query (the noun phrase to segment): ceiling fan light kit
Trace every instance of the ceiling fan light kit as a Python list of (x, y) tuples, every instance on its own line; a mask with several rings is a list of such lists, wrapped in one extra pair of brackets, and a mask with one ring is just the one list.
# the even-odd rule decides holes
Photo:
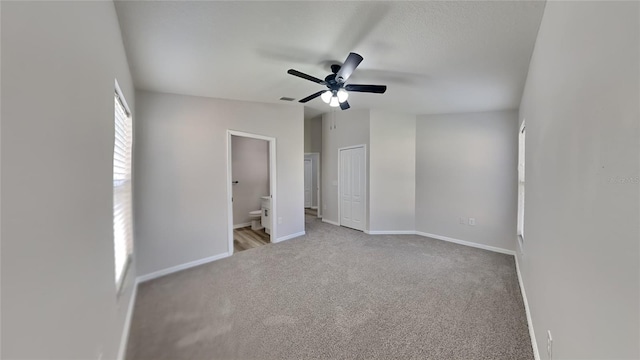
[(337, 93), (337, 95), (336, 95), (340, 103), (346, 102), (348, 98), (348, 94), (346, 90), (342, 89), (340, 89)]
[(385, 92), (387, 87), (384, 85), (369, 85), (345, 84), (348, 79), (359, 64), (363, 61), (363, 57), (358, 54), (351, 52), (342, 65), (335, 64), (331, 66), (332, 73), (323, 80), (293, 69), (288, 69), (288, 74), (295, 76), (326, 86), (329, 90), (321, 90), (298, 101), (301, 103), (305, 103), (320, 96), (323, 101), (333, 107), (339, 107), (343, 110), (348, 110), (350, 106), (347, 100), (349, 95), (348, 91), (358, 92), (375, 93), (381, 94)]
[(321, 99), (332, 107), (337, 107), (340, 103), (344, 103), (348, 98), (348, 93), (343, 88), (338, 91), (331, 91), (327, 90), (320, 95)]
[(332, 93), (330, 91), (326, 91), (322, 93), (321, 98), (324, 103), (329, 104), (332, 97)]

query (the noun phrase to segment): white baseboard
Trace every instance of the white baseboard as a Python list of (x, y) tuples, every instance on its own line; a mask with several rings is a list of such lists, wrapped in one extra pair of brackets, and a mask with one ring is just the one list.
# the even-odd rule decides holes
[(341, 225), (337, 222), (325, 219), (326, 218), (322, 218), (322, 222), (331, 224), (336, 226), (340, 226)]
[(439, 235), (416, 231), (415, 233), (418, 235), (435, 239), (454, 243), (467, 246), (478, 248), (491, 251), (515, 256), (515, 251), (491, 246), (457, 239)]
[(417, 231), (411, 230), (392, 230), (388, 231), (386, 230), (382, 231), (376, 230), (365, 230), (364, 232), (371, 235), (415, 235)]
[(131, 325), (133, 313), (134, 308), (137, 295), (138, 282), (137, 278), (132, 280), (134, 281), (131, 297), (128, 306), (120, 341), (120, 345), (117, 356), (117, 360), (124, 360), (126, 355), (126, 351), (128, 342)]
[(539, 352), (531, 315), (526, 294), (524, 286), (522, 277), (519, 266), (518, 256), (516, 254), (515, 258), (517, 275), (525, 309), (529, 332), (535, 360), (540, 360), (540, 356)]
[(237, 224), (233, 225), (233, 229), (235, 229), (247, 227), (252, 225), (252, 223), (250, 222), (245, 223)]
[(304, 236), (306, 233), (307, 232), (303, 231), (301, 232), (300, 232), (284, 236), (277, 239), (277, 240), (273, 242), (276, 243), (292, 239), (300, 236)]
[(197, 266), (221, 259), (228, 257), (232, 255), (227, 252), (224, 253), (205, 258), (186, 263), (168, 268), (164, 269), (148, 274), (137, 277), (137, 282), (140, 283), (144, 282), (161, 277), (166, 275)]

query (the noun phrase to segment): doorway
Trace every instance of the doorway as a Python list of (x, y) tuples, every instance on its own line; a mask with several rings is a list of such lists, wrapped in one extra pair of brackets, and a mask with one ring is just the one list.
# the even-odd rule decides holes
[(304, 202), (305, 214), (317, 217), (321, 217), (320, 210), (321, 195), (320, 192), (321, 187), (320, 166), (320, 153), (304, 153)]
[(227, 130), (227, 187), (228, 247), (229, 254), (274, 242), (277, 233), (275, 220), (276, 216), (276, 180), (275, 151), (276, 147), (275, 138), (231, 130)]
[(366, 156), (365, 145), (360, 145), (339, 149), (339, 180), (338, 184), (339, 204), (339, 213), (340, 225), (354, 229), (364, 231), (365, 227), (366, 191)]
[(305, 158), (304, 161), (304, 196), (305, 208), (311, 208), (313, 203), (313, 197), (312, 193), (313, 183), (313, 177), (312, 175), (313, 171), (312, 164), (312, 160)]

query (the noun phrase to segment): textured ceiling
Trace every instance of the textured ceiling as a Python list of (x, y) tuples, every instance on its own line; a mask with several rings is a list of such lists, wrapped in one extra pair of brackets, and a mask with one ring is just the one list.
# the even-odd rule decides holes
[[(299, 99), (322, 89), (320, 85), (286, 74), (290, 67), (324, 79), (331, 63), (343, 61), (351, 50), (360, 54), (365, 58), (348, 83), (387, 84), (389, 89), (384, 95), (352, 93), (349, 99), (352, 108), (384, 109), (419, 114), (499, 110), (518, 108), (544, 5), (542, 1), (414, 2), (332, 2), (288, 1), (282, 2), (116, 1), (116, 7), (136, 88), (163, 92), (264, 102), (279, 102), (282, 96)], [(328, 111), (329, 107), (318, 98), (307, 103), (306, 116)]]

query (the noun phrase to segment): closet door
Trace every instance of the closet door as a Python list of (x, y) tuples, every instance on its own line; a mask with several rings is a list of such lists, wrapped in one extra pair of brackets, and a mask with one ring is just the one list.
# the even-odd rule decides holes
[(365, 206), (365, 168), (364, 147), (358, 147), (354, 148), (340, 150), (340, 225), (359, 230), (364, 230)]

